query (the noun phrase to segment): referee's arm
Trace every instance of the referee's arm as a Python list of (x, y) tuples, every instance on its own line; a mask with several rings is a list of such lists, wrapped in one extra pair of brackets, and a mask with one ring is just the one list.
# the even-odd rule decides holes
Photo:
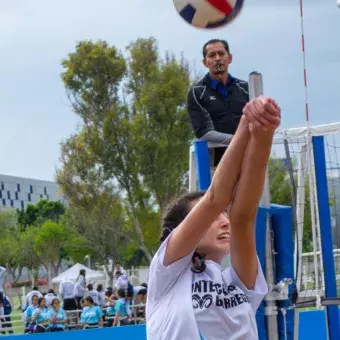
[(232, 135), (224, 133), (219, 132), (214, 130), (214, 125), (209, 113), (201, 104), (199, 100), (200, 94), (196, 92), (194, 86), (189, 89), (187, 96), (187, 109), (196, 138), (200, 139), (205, 140), (212, 143), (228, 145), (232, 139)]

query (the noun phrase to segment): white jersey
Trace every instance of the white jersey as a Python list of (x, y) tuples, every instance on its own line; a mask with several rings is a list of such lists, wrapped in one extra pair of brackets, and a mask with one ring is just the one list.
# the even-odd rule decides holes
[(1, 266), (0, 267), (0, 292), (3, 292), (3, 287), (5, 283), (6, 272), (6, 268), (5, 268)]
[(231, 266), (222, 271), (220, 265), (212, 261), (206, 261), (206, 270), (202, 273), (198, 274), (191, 272), (192, 258), (193, 252), (167, 267), (164, 267), (163, 262), (168, 238), (162, 245), (157, 252), (151, 263), (149, 275), (148, 296), (146, 307), (147, 327), (147, 340), (197, 340), (201, 339), (216, 340), (226, 339), (231, 340), (257, 340), (258, 336), (255, 313), (264, 296), (269, 291), (261, 269), (260, 264), (254, 290), (248, 290), (241, 281)]
[(53, 293), (47, 293), (44, 297), (46, 301), (46, 307), (49, 308), (51, 307), (52, 303), (53, 300), (57, 298)]
[(37, 296), (39, 297), (37, 298), (42, 298), (43, 296), (40, 291), (34, 290), (30, 292), (26, 295), (26, 306), (28, 306), (32, 305), (32, 297), (36, 295)]
[(70, 280), (64, 280), (66, 281), (62, 281), (59, 286), (59, 293), (63, 300), (67, 299), (71, 299), (75, 297), (74, 292), (75, 284)]
[(80, 275), (76, 282), (76, 283), (74, 287), (74, 296), (77, 297), (83, 297), (85, 293), (85, 279), (83, 275)]
[(90, 291), (91, 290), (87, 291), (86, 296), (88, 297), (92, 297), (92, 298), (94, 302), (94, 304), (99, 305), (99, 294), (97, 290), (92, 290)]
[(115, 286), (116, 290), (122, 289), (120, 288), (127, 289), (128, 287), (128, 279), (126, 275), (121, 275), (116, 279)]

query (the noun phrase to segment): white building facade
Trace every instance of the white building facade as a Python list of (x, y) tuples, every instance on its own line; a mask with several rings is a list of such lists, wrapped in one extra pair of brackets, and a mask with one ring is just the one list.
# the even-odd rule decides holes
[(66, 199), (59, 189), (56, 183), (52, 181), (48, 181), (3, 175), (0, 174), (0, 208), (5, 209), (10, 208), (21, 209), (25, 209), (28, 204), (34, 204), (40, 200), (44, 199), (66, 203)]

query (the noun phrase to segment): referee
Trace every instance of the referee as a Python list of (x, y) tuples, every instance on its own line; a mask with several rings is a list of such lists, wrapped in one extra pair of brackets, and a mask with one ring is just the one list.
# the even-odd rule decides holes
[(214, 148), (211, 166), (216, 167), (236, 131), (242, 115), (242, 111), (244, 107), (249, 100), (248, 83), (244, 81), (231, 76), (229, 72), (229, 66), (232, 61), (232, 57), (228, 44), (225, 40), (213, 39), (203, 45), (203, 64), (209, 71), (206, 75), (189, 89), (187, 96), (187, 107), (191, 122), (196, 138), (219, 144), (225, 145), (225, 147)]

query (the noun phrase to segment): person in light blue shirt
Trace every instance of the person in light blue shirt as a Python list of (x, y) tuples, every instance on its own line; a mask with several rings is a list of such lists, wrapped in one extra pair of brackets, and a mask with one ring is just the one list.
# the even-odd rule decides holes
[(32, 323), (36, 324), (34, 331), (36, 333), (45, 333), (48, 328), (49, 324), (49, 320), (48, 309), (46, 306), (46, 299), (44, 298), (39, 298), (38, 303), (38, 307), (35, 312), (33, 317), (32, 318)]
[(117, 326), (119, 322), (120, 326), (128, 325), (132, 324), (131, 315), (130, 305), (126, 298), (126, 291), (123, 287), (117, 291), (118, 301), (116, 301), (115, 306), (115, 317), (114, 321), (113, 326)]
[(115, 306), (116, 302), (116, 298), (117, 299), (114, 294), (111, 294), (111, 295), (107, 303), (106, 316), (107, 323), (107, 327), (112, 327), (113, 325), (114, 319), (116, 312)]
[(89, 296), (85, 298), (85, 306), (86, 306), (83, 310), (81, 316), (81, 322), (83, 326), (84, 329), (90, 329), (94, 328), (103, 327), (103, 315), (104, 315), (100, 307), (94, 305), (94, 303), (93, 298)]
[(48, 312), (49, 322), (49, 330), (52, 332), (57, 332), (64, 331), (66, 323), (67, 323), (67, 317), (65, 311), (61, 308), (60, 307), (60, 301), (56, 298), (51, 302), (51, 307)]
[(31, 302), (32, 304), (28, 306), (24, 313), (25, 323), (25, 333), (29, 333), (34, 331), (35, 325), (35, 323), (32, 323), (32, 319), (35, 314), (35, 313), (38, 308), (38, 303), (39, 299), (38, 295), (33, 295), (31, 299)]

